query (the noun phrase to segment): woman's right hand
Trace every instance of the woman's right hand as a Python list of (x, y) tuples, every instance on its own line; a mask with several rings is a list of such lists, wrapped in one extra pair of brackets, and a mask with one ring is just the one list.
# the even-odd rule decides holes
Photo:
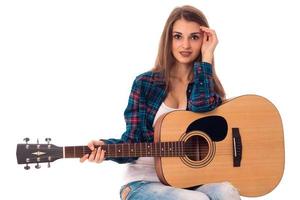
[(218, 39), (215, 30), (208, 28), (204, 26), (200, 26), (200, 29), (203, 33), (203, 39), (201, 49), (202, 57), (202, 61), (207, 62), (212, 64), (212, 61), (215, 49), (218, 43)]
[[(101, 149), (101, 145), (102, 145), (106, 144), (102, 141), (97, 140), (93, 140), (89, 142), (87, 146), (89, 147), (92, 152), (89, 154), (87, 154), (80, 158), (80, 162), (85, 162), (83, 161), (89, 160), (91, 162), (100, 163), (104, 160), (105, 152), (105, 151)], [(100, 146), (98, 148), (94, 147), (96, 146)]]

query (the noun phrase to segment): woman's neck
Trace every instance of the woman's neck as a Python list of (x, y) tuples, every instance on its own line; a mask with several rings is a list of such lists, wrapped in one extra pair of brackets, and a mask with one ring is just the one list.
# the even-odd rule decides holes
[(176, 63), (172, 69), (171, 74), (171, 78), (175, 79), (181, 82), (190, 82), (192, 79), (193, 78), (192, 67), (191, 65)]

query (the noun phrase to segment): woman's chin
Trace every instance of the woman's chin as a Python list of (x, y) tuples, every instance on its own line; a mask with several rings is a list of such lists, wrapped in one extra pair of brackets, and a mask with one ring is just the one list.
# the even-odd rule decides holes
[(177, 63), (179, 64), (188, 65), (194, 62), (194, 60), (198, 57), (192, 56), (185, 57), (183, 56), (178, 55), (180, 56), (176, 56)]
[(192, 61), (194, 60), (188, 59), (180, 59), (176, 61), (178, 62), (176, 63), (183, 65), (189, 65), (194, 62)]

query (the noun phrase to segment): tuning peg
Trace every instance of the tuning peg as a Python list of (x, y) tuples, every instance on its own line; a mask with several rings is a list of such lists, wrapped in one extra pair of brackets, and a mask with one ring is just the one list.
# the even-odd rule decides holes
[(24, 168), (25, 170), (29, 170), (30, 169), (30, 165), (29, 167), (27, 163), (26, 166)]
[(35, 166), (36, 169), (40, 169), (41, 167), (41, 166), (38, 162)]
[(28, 144), (29, 138), (27, 137), (23, 139), (26, 143), (27, 144)]
[(45, 141), (49, 144), (50, 144), (51, 138), (45, 138)]

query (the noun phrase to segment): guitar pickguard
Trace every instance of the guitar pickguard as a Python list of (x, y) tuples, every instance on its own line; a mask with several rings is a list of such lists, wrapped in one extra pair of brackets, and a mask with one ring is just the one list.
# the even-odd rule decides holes
[(211, 140), (216, 142), (224, 140), (226, 138), (228, 129), (227, 121), (222, 116), (218, 116), (216, 115), (214, 116), (207, 116), (196, 120), (191, 123), (188, 127), (186, 131), (186, 133), (188, 133), (192, 131), (196, 131), (196, 130), (204, 132), (211, 138)]

